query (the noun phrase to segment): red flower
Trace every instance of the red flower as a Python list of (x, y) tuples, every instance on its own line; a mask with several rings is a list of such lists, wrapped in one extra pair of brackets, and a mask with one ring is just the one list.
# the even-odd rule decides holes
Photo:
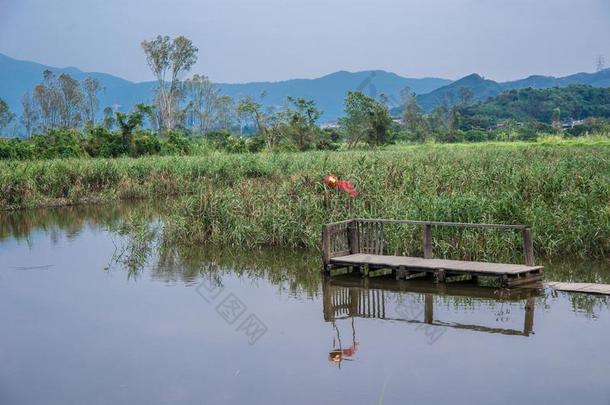
[(328, 188), (333, 189), (338, 189), (347, 192), (353, 199), (359, 194), (355, 189), (354, 185), (349, 181), (343, 180), (339, 180), (336, 176), (328, 175), (323, 178), (324, 183)]
[(355, 198), (358, 194), (353, 184), (349, 181), (343, 180), (339, 180), (337, 183), (337, 188), (346, 192), (353, 198)]
[(324, 176), (323, 180), (326, 186), (332, 189), (336, 187), (337, 185), (338, 180), (337, 177), (330, 175), (326, 175), (328, 176)]

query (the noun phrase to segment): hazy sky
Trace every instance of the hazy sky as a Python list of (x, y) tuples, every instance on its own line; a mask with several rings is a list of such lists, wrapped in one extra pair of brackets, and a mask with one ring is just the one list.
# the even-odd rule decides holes
[(182, 34), (191, 39), (199, 49), (199, 61), (193, 71), (206, 74), (218, 82), (238, 82), (320, 76), (338, 70), (384, 69), (409, 77), (437, 76), (453, 79), (475, 72), (496, 80), (516, 79), (532, 74), (562, 75), (593, 70), (596, 56), (603, 55), (610, 66), (610, 0), (258, 0), (0, 0), (0, 52), (19, 59), (31, 60), (53, 66), (74, 66), (87, 71), (102, 71), (136, 81), (151, 79), (140, 45), (141, 40), (160, 34), (174, 36)]

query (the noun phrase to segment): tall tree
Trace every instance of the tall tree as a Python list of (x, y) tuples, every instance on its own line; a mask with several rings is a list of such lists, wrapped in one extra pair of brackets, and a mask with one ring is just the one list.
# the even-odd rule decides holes
[(102, 91), (102, 87), (100, 83), (96, 78), (88, 77), (83, 80), (82, 84), (84, 91), (84, 96), (85, 100), (84, 107), (86, 118), (87, 124), (91, 125), (95, 125), (95, 118), (98, 108), (99, 104), (98, 93)]
[(14, 116), (14, 115), (10, 110), (8, 105), (5, 101), (0, 98), (0, 130), (2, 130), (13, 120)]
[(417, 100), (416, 94), (407, 87), (401, 94), (404, 104), (402, 117), (404, 126), (409, 134), (409, 139), (420, 142), (426, 140), (430, 135), (429, 126), (424, 116), (423, 111)]
[(443, 102), (434, 109), (431, 114), (429, 118), (430, 125), (431, 129), (436, 135), (444, 133), (449, 130), (449, 128), (451, 125), (451, 101), (449, 95), (444, 95)]
[(187, 79), (183, 85), (185, 95), (188, 101), (187, 110), (187, 125), (198, 129), (202, 135), (210, 131), (214, 122), (214, 114), (220, 94), (220, 89), (209, 80), (206, 76), (195, 74), (191, 79)]
[(552, 110), (552, 125), (555, 129), (560, 130), (561, 128), (561, 110), (558, 106)]
[(114, 112), (112, 108), (108, 106), (104, 108), (103, 113), (104, 114), (103, 125), (106, 129), (111, 130), (114, 126), (116, 122), (116, 120), (114, 116)]
[(59, 127), (66, 128), (75, 128), (80, 126), (82, 122), (83, 102), (84, 99), (80, 83), (68, 74), (63, 73), (59, 76), (55, 76), (50, 70), (43, 71), (43, 82), (35, 87), (33, 95), (34, 102), (40, 115), (42, 121), (43, 129)]
[(417, 101), (416, 94), (409, 89), (411, 88), (405, 88), (401, 93), (403, 100), (404, 105), (403, 112), (403, 121), (405, 126), (408, 131), (415, 132), (420, 125), (422, 119), (423, 111), (421, 107)]
[(83, 118), (82, 116), (84, 99), (81, 87), (79, 82), (66, 73), (62, 73), (57, 79), (60, 101), (60, 118), (61, 126), (65, 128), (77, 128), (82, 124)]
[(259, 134), (261, 134), (266, 141), (268, 147), (274, 146), (272, 138), (268, 136), (268, 123), (269, 117), (264, 112), (261, 104), (255, 101), (251, 96), (247, 96), (240, 99), (237, 108), (237, 113), (241, 121), (249, 121), (254, 124)]
[(235, 109), (236, 109), (234, 101), (230, 96), (223, 95), (216, 98), (214, 105), (214, 117), (213, 126), (221, 130), (229, 130), (233, 125), (236, 113)]
[(36, 128), (38, 120), (38, 112), (35, 107), (33, 100), (28, 91), (22, 97), (21, 101), (22, 109), (22, 114), (20, 120), (26, 131), (28, 137), (32, 135)]
[(157, 80), (157, 107), (161, 118), (162, 128), (169, 131), (173, 128), (177, 120), (176, 114), (178, 110), (179, 97), (181, 92), (179, 76), (187, 72), (197, 61), (197, 49), (190, 40), (183, 36), (179, 36), (172, 40), (167, 36), (159, 36), (154, 39), (142, 41), (141, 45), (145, 53), (148, 65), (155, 76)]
[(60, 123), (60, 100), (56, 86), (55, 75), (48, 69), (43, 72), (43, 82), (34, 88), (33, 97), (36, 106), (39, 112), (40, 117), (43, 130), (58, 127)]
[(316, 108), (315, 101), (302, 98), (294, 98), (289, 96), (287, 99), (289, 105), (287, 109), (288, 117), (288, 123), (289, 135), (294, 144), (300, 150), (306, 150), (314, 140), (318, 130), (316, 123), (322, 113)]
[(377, 146), (389, 142), (390, 138), (390, 130), (392, 121), (387, 107), (381, 104), (372, 98), (365, 95), (361, 92), (348, 92), (345, 101), (345, 108), (346, 116), (340, 119), (340, 123), (342, 127), (347, 135), (348, 143), (348, 147), (352, 147), (361, 142), (365, 142), (372, 146)]

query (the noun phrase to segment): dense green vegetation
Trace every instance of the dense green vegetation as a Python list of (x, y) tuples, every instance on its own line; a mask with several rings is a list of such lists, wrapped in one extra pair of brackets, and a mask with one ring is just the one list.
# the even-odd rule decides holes
[(407, 94), (402, 112), (404, 126), (399, 137), (405, 140), (417, 142), (432, 140), (439, 142), (472, 142), (495, 141), (532, 140), (551, 134), (563, 134), (568, 137), (579, 136), (587, 134), (610, 134), (610, 89), (593, 87), (585, 85), (575, 85), (563, 88), (511, 90), (481, 102), (475, 102), (472, 90), (466, 87), (460, 88), (459, 99), (452, 102), (448, 100), (427, 114), (418, 104), (418, 99), (415, 94)]
[[(8, 161), (0, 163), (0, 206), (5, 209), (117, 199), (158, 198), (165, 195), (178, 195), (165, 222), (167, 236), (178, 242), (202, 244), (218, 243), (248, 246), (318, 247), (320, 227), (323, 223), (353, 216), (421, 219), (472, 222), (524, 223), (533, 225), (538, 253), (548, 256), (567, 255), (608, 256), (610, 248), (610, 146), (606, 140), (596, 144), (551, 142), (538, 144), (448, 145), (409, 146), (375, 151), (237, 154), (210, 152), (198, 156), (103, 159), (67, 159), (30, 162)], [(436, 250), (440, 254), (506, 255), (508, 251), (518, 251), (518, 235), (492, 233), (488, 242), (482, 243), (481, 235), (474, 234), (448, 234), (437, 242)], [(360, 195), (352, 200), (347, 194), (328, 193), (321, 178), (328, 173), (353, 181)], [(395, 239), (394, 249), (417, 249), (420, 238), (419, 229), (410, 229)]]
[(212, 148), (234, 153), (259, 152), (264, 149), (278, 151), (333, 150), (339, 148), (339, 142), (344, 141), (349, 148), (359, 145), (380, 146), (389, 143), (394, 135), (391, 119), (387, 108), (377, 101), (358, 92), (349, 92), (346, 98), (346, 115), (342, 120), (342, 131), (323, 130), (315, 124), (320, 114), (312, 100), (289, 98), (285, 108), (271, 114), (263, 112), (260, 105), (251, 99), (244, 99), (238, 107), (242, 115), (251, 117), (257, 127), (257, 133), (249, 136), (240, 136), (227, 130), (210, 131), (204, 136), (197, 136), (189, 129), (182, 127), (162, 132), (155, 132), (144, 126), (145, 121), (155, 111), (153, 106), (138, 105), (136, 111), (129, 114), (116, 113), (114, 117), (108, 116), (104, 125), (88, 125), (80, 130), (66, 127), (48, 128), (43, 135), (33, 135), (27, 140), (13, 138), (0, 141), (0, 159), (15, 159), (19, 160), (82, 157), (107, 157), (186, 154), (205, 148)]
[(161, 139), (150, 131), (138, 131), (127, 136), (123, 133), (116, 131), (109, 131), (102, 127), (96, 127), (87, 131), (84, 135), (77, 131), (56, 129), (50, 130), (44, 135), (35, 135), (26, 141), (15, 138), (0, 141), (0, 159), (13, 159), (20, 160), (89, 157), (104, 157), (108, 158), (124, 156), (136, 157), (150, 155), (178, 155), (190, 153), (192, 143), (180, 132), (176, 131), (170, 132), (166, 139)]
[(155, 107), (138, 105), (137, 110), (129, 114), (117, 113), (106, 120), (105, 125), (88, 125), (81, 129), (49, 128), (42, 134), (35, 134), (25, 140), (14, 138), (0, 140), (0, 160), (19, 160), (96, 157), (135, 157), (155, 155), (177, 155), (200, 154), (211, 149), (235, 153), (254, 153), (264, 151), (297, 151), (351, 149), (366, 146), (378, 147), (390, 144), (432, 142), (447, 143), (503, 141), (535, 141), (550, 135), (560, 135), (566, 138), (595, 135), (607, 138), (610, 134), (610, 121), (600, 118), (589, 118), (566, 130), (536, 121), (522, 122), (511, 119), (503, 120), (492, 128), (482, 128), (498, 120), (490, 113), (484, 116), (475, 111), (485, 108), (498, 108), (494, 101), (471, 107), (456, 106), (448, 109), (438, 109), (431, 115), (424, 115), (412, 96), (406, 103), (403, 125), (393, 122), (386, 106), (359, 92), (349, 92), (345, 102), (346, 114), (337, 128), (320, 129), (315, 122), (320, 113), (311, 100), (290, 98), (286, 108), (271, 114), (263, 112), (260, 105), (252, 100), (244, 100), (240, 107), (242, 114), (249, 114), (257, 124), (258, 132), (243, 136), (224, 130), (209, 131), (203, 137), (184, 127), (164, 132), (153, 131), (144, 124)]
[(592, 117), (605, 118), (610, 118), (610, 88), (597, 88), (586, 85), (573, 85), (565, 88), (533, 89), (531, 88), (507, 91), (480, 104), (465, 107), (461, 111), (464, 116), (470, 117), (471, 121), (477, 121), (481, 123), (495, 124), (499, 121), (510, 119), (522, 122), (530, 122), (535, 121), (550, 124), (554, 121), (581, 120)]

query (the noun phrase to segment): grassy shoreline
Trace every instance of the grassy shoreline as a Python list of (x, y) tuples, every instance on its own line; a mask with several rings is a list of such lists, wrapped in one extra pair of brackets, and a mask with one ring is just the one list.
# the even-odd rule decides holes
[[(610, 256), (610, 148), (607, 143), (563, 142), (552, 141), (547, 144), (502, 144), (397, 146), (377, 151), (235, 154), (212, 152), (197, 156), (106, 159), (77, 159), (24, 162), (0, 162), (0, 209), (15, 209), (129, 199), (157, 199), (172, 195), (171, 210), (165, 222), (167, 237), (182, 243), (219, 243), (227, 245), (318, 248), (320, 224), (353, 216), (500, 223), (525, 223), (533, 226), (535, 246), (539, 255), (550, 257), (567, 255), (605, 257)], [(441, 232), (435, 250), (446, 256), (468, 254), (480, 258), (488, 253), (503, 256), (508, 250), (518, 247), (518, 239), (512, 235), (487, 235), (483, 244), (481, 235), (476, 233), (454, 234)], [(352, 201), (347, 195), (327, 192), (320, 180), (328, 173), (353, 181), (360, 195)], [(419, 242), (418, 230), (408, 229), (393, 234), (393, 249), (404, 253)]]

